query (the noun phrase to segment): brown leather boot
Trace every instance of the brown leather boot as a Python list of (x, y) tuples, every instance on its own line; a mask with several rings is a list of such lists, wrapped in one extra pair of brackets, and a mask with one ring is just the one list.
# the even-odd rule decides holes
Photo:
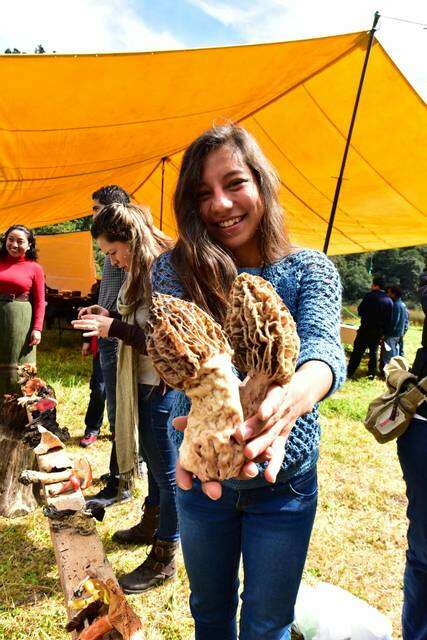
[(155, 534), (158, 528), (159, 520), (159, 507), (143, 504), (143, 514), (140, 522), (134, 526), (128, 529), (118, 531), (113, 534), (112, 539), (117, 542), (122, 544), (153, 545)]
[(145, 561), (130, 573), (121, 577), (118, 581), (125, 594), (134, 594), (144, 592), (162, 584), (176, 575), (175, 555), (180, 542), (174, 542), (159, 540), (155, 539), (153, 546)]

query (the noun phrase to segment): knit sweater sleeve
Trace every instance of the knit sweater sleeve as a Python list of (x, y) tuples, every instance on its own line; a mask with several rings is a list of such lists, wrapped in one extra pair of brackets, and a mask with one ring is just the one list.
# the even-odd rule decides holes
[(33, 280), (30, 293), (33, 311), (33, 324), (32, 329), (35, 330), (42, 331), (45, 312), (45, 276), (42, 268), (38, 263), (34, 262)]
[(151, 278), (152, 276), (152, 286), (153, 292), (168, 294), (181, 299), (184, 295), (183, 288), (178, 276), (172, 264), (171, 257), (171, 252), (169, 251), (160, 255), (153, 264)]
[(298, 367), (304, 363), (313, 360), (318, 360), (326, 363), (331, 369), (333, 376), (333, 383), (327, 395), (330, 395), (342, 385), (345, 379), (345, 359), (340, 337), (341, 299), (342, 294), (340, 277), (333, 263), (323, 253), (312, 251), (305, 251), (301, 253), (301, 265), (299, 271), (299, 280), (300, 290), (296, 321), (297, 328), (301, 343)]

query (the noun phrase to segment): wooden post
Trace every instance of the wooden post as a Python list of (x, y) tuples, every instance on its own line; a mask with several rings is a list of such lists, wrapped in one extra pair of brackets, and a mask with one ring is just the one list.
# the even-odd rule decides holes
[(35, 469), (35, 455), (32, 449), (23, 443), (21, 439), (22, 428), (28, 421), (26, 410), (15, 403), (11, 402), (10, 406), (3, 403), (0, 408), (0, 516), (12, 518), (28, 514), (34, 511), (39, 506), (33, 485), (25, 486), (18, 481), (23, 469)]

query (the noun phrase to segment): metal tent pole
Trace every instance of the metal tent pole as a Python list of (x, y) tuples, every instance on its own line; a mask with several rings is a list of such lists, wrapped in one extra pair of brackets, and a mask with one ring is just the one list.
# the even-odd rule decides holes
[(348, 132), (339, 175), (337, 182), (333, 201), (326, 235), (323, 250), (327, 255), (337, 207), (343, 178), (347, 158), (356, 117), (361, 94), (366, 72), (368, 62), (373, 42), (377, 24), (380, 17), (379, 11), (376, 11), (374, 15), (374, 20), (370, 32), (369, 39), (361, 75), (354, 106), (351, 120)]
[(167, 157), (163, 157), (161, 163), (162, 161), (161, 180), (161, 192), (160, 213), (160, 230), (163, 230), (163, 214), (164, 192), (164, 181), (165, 167), (165, 163), (167, 159)]

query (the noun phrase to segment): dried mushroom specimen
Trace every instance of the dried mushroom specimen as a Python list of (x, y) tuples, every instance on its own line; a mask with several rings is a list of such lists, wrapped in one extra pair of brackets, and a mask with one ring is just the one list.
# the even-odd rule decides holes
[(298, 356), (300, 343), (295, 323), (286, 306), (271, 284), (260, 277), (245, 272), (236, 277), (231, 290), (230, 303), (225, 324), (225, 329), (234, 350), (234, 361), (239, 371), (246, 373), (247, 378), (240, 391), (241, 400), (245, 418), (255, 414), (260, 404), (265, 397), (268, 387), (273, 383), (286, 384), (294, 373)]
[(192, 405), (180, 452), (180, 461), (182, 466), (203, 481), (228, 479), (238, 475), (244, 463), (243, 448), (233, 437), (237, 425), (241, 423), (243, 418), (239, 395), (239, 381), (232, 371), (231, 352), (228, 342), (220, 327), (212, 318), (193, 303), (162, 294), (154, 294), (147, 332), (147, 351), (160, 375), (170, 386), (184, 391), (191, 399)]

